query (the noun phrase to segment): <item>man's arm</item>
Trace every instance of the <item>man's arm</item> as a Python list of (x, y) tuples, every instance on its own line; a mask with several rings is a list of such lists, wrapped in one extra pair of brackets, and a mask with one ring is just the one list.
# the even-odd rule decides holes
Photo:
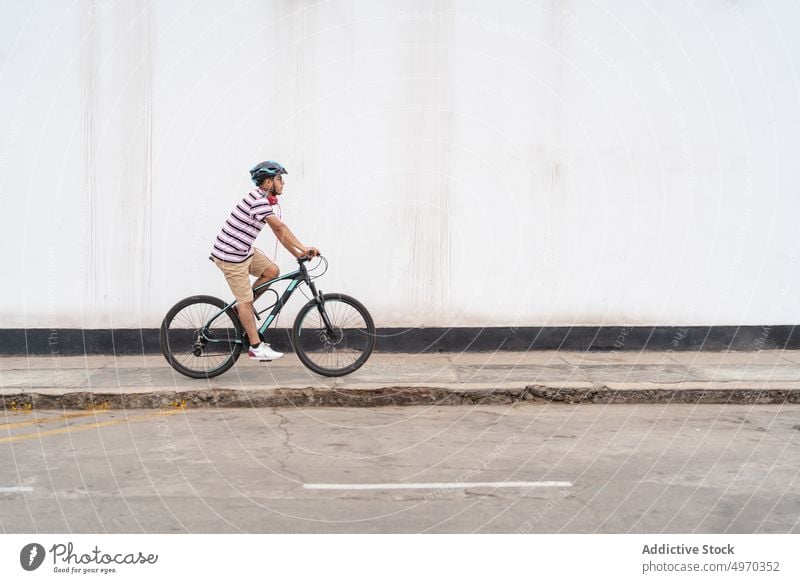
[(266, 222), (270, 227), (279, 241), (293, 256), (298, 257), (306, 254), (312, 249), (318, 253), (315, 248), (307, 248), (298, 240), (285, 223), (273, 215), (266, 217)]

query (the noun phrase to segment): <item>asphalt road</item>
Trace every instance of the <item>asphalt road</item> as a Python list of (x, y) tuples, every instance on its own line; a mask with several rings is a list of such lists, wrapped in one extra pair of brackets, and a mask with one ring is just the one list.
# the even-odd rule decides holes
[(800, 532), (800, 405), (543, 405), (521, 404), (510, 406), (442, 407), (386, 407), (374, 409), (243, 409), (8, 412), (0, 415), (0, 533), (430, 532), (709, 533)]

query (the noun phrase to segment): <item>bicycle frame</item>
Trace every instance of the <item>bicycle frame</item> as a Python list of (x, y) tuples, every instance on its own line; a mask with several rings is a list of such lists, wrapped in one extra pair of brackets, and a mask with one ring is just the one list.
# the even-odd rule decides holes
[[(300, 284), (307, 283), (320, 310), (325, 325), (330, 330), (332, 326), (325, 312), (321, 310), (322, 302), (322, 291), (318, 293), (315, 285), (307, 270), (305, 262), (300, 262), (298, 269), (290, 273), (277, 277), (254, 288), (254, 293), (267, 288), (274, 283), (285, 280), (291, 280), (283, 295), (279, 297), (268, 316), (258, 329), (259, 334), (262, 338), (271, 324), (277, 317), (282, 308)], [(203, 338), (209, 342), (221, 342), (223, 341), (207, 337), (205, 333), (209, 326), (219, 317), (238, 303), (235, 299), (213, 316), (206, 324), (201, 333)], [(235, 343), (242, 344), (244, 339), (236, 339)]]

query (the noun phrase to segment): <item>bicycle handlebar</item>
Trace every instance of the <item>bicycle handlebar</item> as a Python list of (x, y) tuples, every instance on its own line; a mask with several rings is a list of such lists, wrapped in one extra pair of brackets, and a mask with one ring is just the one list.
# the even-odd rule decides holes
[(301, 264), (305, 262), (307, 262), (317, 257), (322, 257), (322, 255), (308, 256), (310, 255), (306, 254), (296, 258), (298, 263)]

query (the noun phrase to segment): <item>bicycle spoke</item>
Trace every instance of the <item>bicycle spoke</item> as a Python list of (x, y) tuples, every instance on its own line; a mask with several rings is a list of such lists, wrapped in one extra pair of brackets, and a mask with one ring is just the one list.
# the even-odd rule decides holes
[(363, 322), (363, 318), (360, 314), (356, 313), (350, 316), (346, 321), (341, 324), (340, 325), (341, 328), (347, 328), (348, 326), (352, 321), (360, 319), (361, 322)]
[[(237, 343), (238, 332), (230, 316), (222, 311), (221, 307), (202, 297), (192, 301), (187, 301), (184, 306), (171, 315), (170, 321), (165, 322), (164, 339), (166, 343), (165, 349), (176, 364), (180, 365), (179, 371), (185, 374), (204, 376), (213, 374), (238, 356)], [(213, 317), (213, 322), (208, 324)]]
[(346, 300), (335, 298), (327, 298), (323, 308), (332, 327), (332, 331), (328, 329), (318, 307), (312, 306), (304, 315), (298, 330), (298, 352), (321, 369), (340, 373), (349, 369), (367, 352), (371, 352), (371, 338), (369, 334), (369, 325), (362, 312)]

